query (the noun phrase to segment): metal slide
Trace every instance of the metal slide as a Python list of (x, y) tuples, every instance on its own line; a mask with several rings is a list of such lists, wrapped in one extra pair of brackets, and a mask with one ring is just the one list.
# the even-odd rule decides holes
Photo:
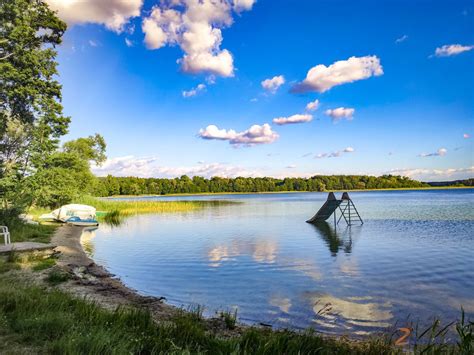
[(315, 215), (310, 219), (305, 222), (310, 223), (312, 223), (320, 221), (324, 221), (328, 219), (336, 210), (340, 205), (342, 202), (342, 200), (337, 200), (334, 194), (335, 193), (330, 192), (327, 200)]

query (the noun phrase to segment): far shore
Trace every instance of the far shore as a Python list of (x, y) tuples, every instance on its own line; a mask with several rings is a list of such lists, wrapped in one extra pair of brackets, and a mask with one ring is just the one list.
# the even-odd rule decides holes
[(311, 193), (347, 192), (362, 192), (395, 191), (440, 190), (467, 189), (474, 189), (474, 186), (432, 186), (430, 187), (402, 188), (392, 188), (370, 189), (354, 189), (350, 190), (346, 189), (319, 191), (277, 191), (255, 192), (206, 192), (186, 193), (158, 194), (121, 195), (103, 196), (99, 198), (116, 198), (139, 197), (168, 197), (191, 196), (202, 196), (225, 195), (249, 195), (262, 194), (260, 195), (269, 194), (288, 194)]

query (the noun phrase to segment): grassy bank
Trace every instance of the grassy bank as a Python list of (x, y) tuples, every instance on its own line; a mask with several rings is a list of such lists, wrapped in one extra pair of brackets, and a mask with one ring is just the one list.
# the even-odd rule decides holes
[(112, 311), (105, 310), (90, 302), (72, 297), (68, 294), (55, 289), (46, 290), (44, 286), (37, 286), (21, 282), (10, 274), (0, 275), (0, 352), (17, 353), (86, 354), (154, 354), (162, 353), (257, 354), (297, 354), (301, 353), (374, 354), (391, 353), (391, 347), (386, 340), (380, 339), (357, 343), (341, 340), (324, 338), (310, 332), (300, 334), (287, 331), (276, 332), (253, 328), (243, 331), (242, 335), (223, 339), (209, 331), (199, 312), (182, 312), (161, 324), (154, 323), (149, 312), (133, 308), (123, 308)]
[[(200, 310), (188, 312), (183, 311), (169, 319), (156, 323), (148, 311), (132, 307), (107, 310), (89, 301), (76, 298), (51, 286), (66, 281), (70, 278), (60, 273), (53, 267), (48, 271), (41, 267), (33, 267), (31, 272), (37, 272), (44, 281), (34, 285), (21, 279), (20, 274), (15, 268), (0, 268), (14, 271), (0, 272), (0, 353), (97, 354), (185, 354), (196, 353), (219, 354), (399, 354), (406, 353), (407, 348), (395, 346), (391, 335), (379, 336), (362, 341), (352, 341), (346, 338), (332, 338), (323, 336), (311, 330), (303, 332), (280, 331), (258, 328), (246, 328), (234, 333), (217, 332), (209, 326), (209, 321), (205, 321)], [(457, 344), (446, 344), (441, 340), (445, 327), (437, 323), (422, 333), (409, 350), (416, 354), (471, 354), (473, 350), (473, 339), (472, 326), (463, 321), (457, 323), (459, 338)], [(230, 331), (235, 328), (235, 322), (223, 318), (220, 323)]]

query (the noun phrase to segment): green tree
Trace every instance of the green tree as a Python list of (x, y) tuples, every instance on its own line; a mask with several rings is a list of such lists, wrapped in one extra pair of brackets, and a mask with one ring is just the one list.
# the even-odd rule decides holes
[(96, 133), (95, 135), (84, 138), (80, 138), (65, 143), (63, 147), (64, 151), (68, 153), (74, 153), (78, 154), (81, 158), (87, 161), (93, 161), (99, 165), (106, 161), (106, 157), (105, 153), (106, 149), (106, 143), (104, 139), (101, 135)]
[(44, 2), (39, 0), (1, 0), (0, 6), (0, 190), (3, 206), (10, 207), (13, 203), (24, 199), (17, 196), (13, 200), (10, 193), (14, 191), (31, 192), (23, 189), (25, 176), (30, 175), (40, 166), (57, 147), (60, 137), (66, 133), (70, 119), (63, 115), (61, 101), (61, 86), (57, 80), (56, 46), (60, 44), (66, 26)]
[[(108, 194), (108, 188), (93, 175), (90, 168), (90, 161), (95, 160), (98, 164), (106, 159), (105, 152), (105, 142), (101, 136), (97, 134), (86, 138), (80, 138), (65, 143), (62, 151), (57, 151), (51, 154), (44, 160), (42, 165), (37, 168), (35, 173), (26, 179), (31, 187), (33, 200), (36, 205), (54, 208), (72, 201), (77, 197), (84, 194)], [(118, 192), (118, 187), (116, 181), (108, 181)]]

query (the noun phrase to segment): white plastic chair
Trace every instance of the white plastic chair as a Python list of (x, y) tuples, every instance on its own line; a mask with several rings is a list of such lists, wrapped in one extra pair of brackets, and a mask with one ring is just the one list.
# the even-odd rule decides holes
[(7, 226), (0, 226), (0, 235), (3, 235), (4, 237), (4, 241), (5, 245), (10, 244), (11, 242), (10, 237), (10, 233)]

